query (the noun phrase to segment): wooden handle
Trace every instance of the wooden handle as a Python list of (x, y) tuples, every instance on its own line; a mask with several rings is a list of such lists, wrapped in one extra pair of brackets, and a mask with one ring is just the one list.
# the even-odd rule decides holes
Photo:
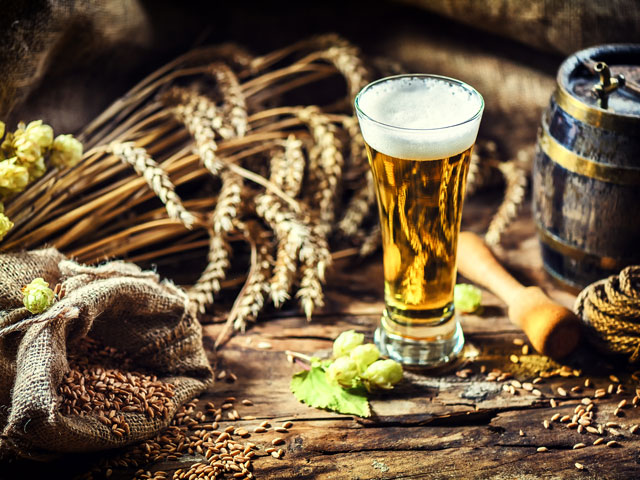
[(458, 271), (467, 278), (475, 283), (488, 289), (507, 304), (509, 317), (512, 322), (522, 328), (534, 348), (539, 352), (553, 358), (562, 358), (574, 350), (580, 340), (580, 321), (573, 312), (549, 299), (539, 287), (525, 287), (516, 280), (502, 267), (481, 238), (470, 232), (460, 232), (458, 244)]

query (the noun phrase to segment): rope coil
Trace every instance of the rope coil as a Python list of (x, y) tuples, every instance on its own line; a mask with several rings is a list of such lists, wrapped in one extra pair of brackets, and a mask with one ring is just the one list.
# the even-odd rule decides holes
[(609, 353), (626, 355), (632, 363), (640, 361), (640, 265), (626, 267), (620, 273), (594, 283), (585, 288), (577, 297), (574, 308), (577, 315), (581, 317), (586, 326), (587, 333), (594, 344)]

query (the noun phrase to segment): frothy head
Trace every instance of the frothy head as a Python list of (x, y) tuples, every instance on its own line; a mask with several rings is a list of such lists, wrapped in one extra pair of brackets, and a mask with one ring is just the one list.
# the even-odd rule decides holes
[(427, 160), (449, 157), (463, 152), (475, 142), (484, 105), (482, 97), (475, 89), (461, 82), (446, 77), (423, 75), (402, 75), (379, 80), (368, 85), (357, 96), (355, 102), (357, 114), (364, 139), (374, 149), (384, 154), (405, 159)]

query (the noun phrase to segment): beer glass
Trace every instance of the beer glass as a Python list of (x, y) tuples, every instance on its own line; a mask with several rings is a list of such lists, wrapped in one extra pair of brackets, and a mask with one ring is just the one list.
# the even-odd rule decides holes
[(375, 334), (375, 341), (382, 354), (405, 364), (440, 366), (450, 361), (461, 351), (464, 344), (464, 336), (454, 309), (453, 294), (456, 277), (456, 251), (467, 175), (472, 148), (476, 138), (484, 106), (483, 97), (473, 88), (460, 81), (436, 75), (410, 74), (380, 79), (364, 87), (355, 100), (355, 106), (375, 185), (380, 217), (383, 248), (385, 307), (380, 324)]

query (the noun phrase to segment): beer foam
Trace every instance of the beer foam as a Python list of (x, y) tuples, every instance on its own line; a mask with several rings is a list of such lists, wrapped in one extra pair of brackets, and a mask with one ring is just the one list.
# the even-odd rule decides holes
[(480, 122), (483, 100), (479, 93), (452, 80), (441, 77), (415, 76), (400, 76), (375, 82), (364, 89), (356, 99), (357, 112), (363, 137), (370, 146), (383, 154), (406, 159), (425, 160), (449, 157), (463, 152), (475, 142)]

